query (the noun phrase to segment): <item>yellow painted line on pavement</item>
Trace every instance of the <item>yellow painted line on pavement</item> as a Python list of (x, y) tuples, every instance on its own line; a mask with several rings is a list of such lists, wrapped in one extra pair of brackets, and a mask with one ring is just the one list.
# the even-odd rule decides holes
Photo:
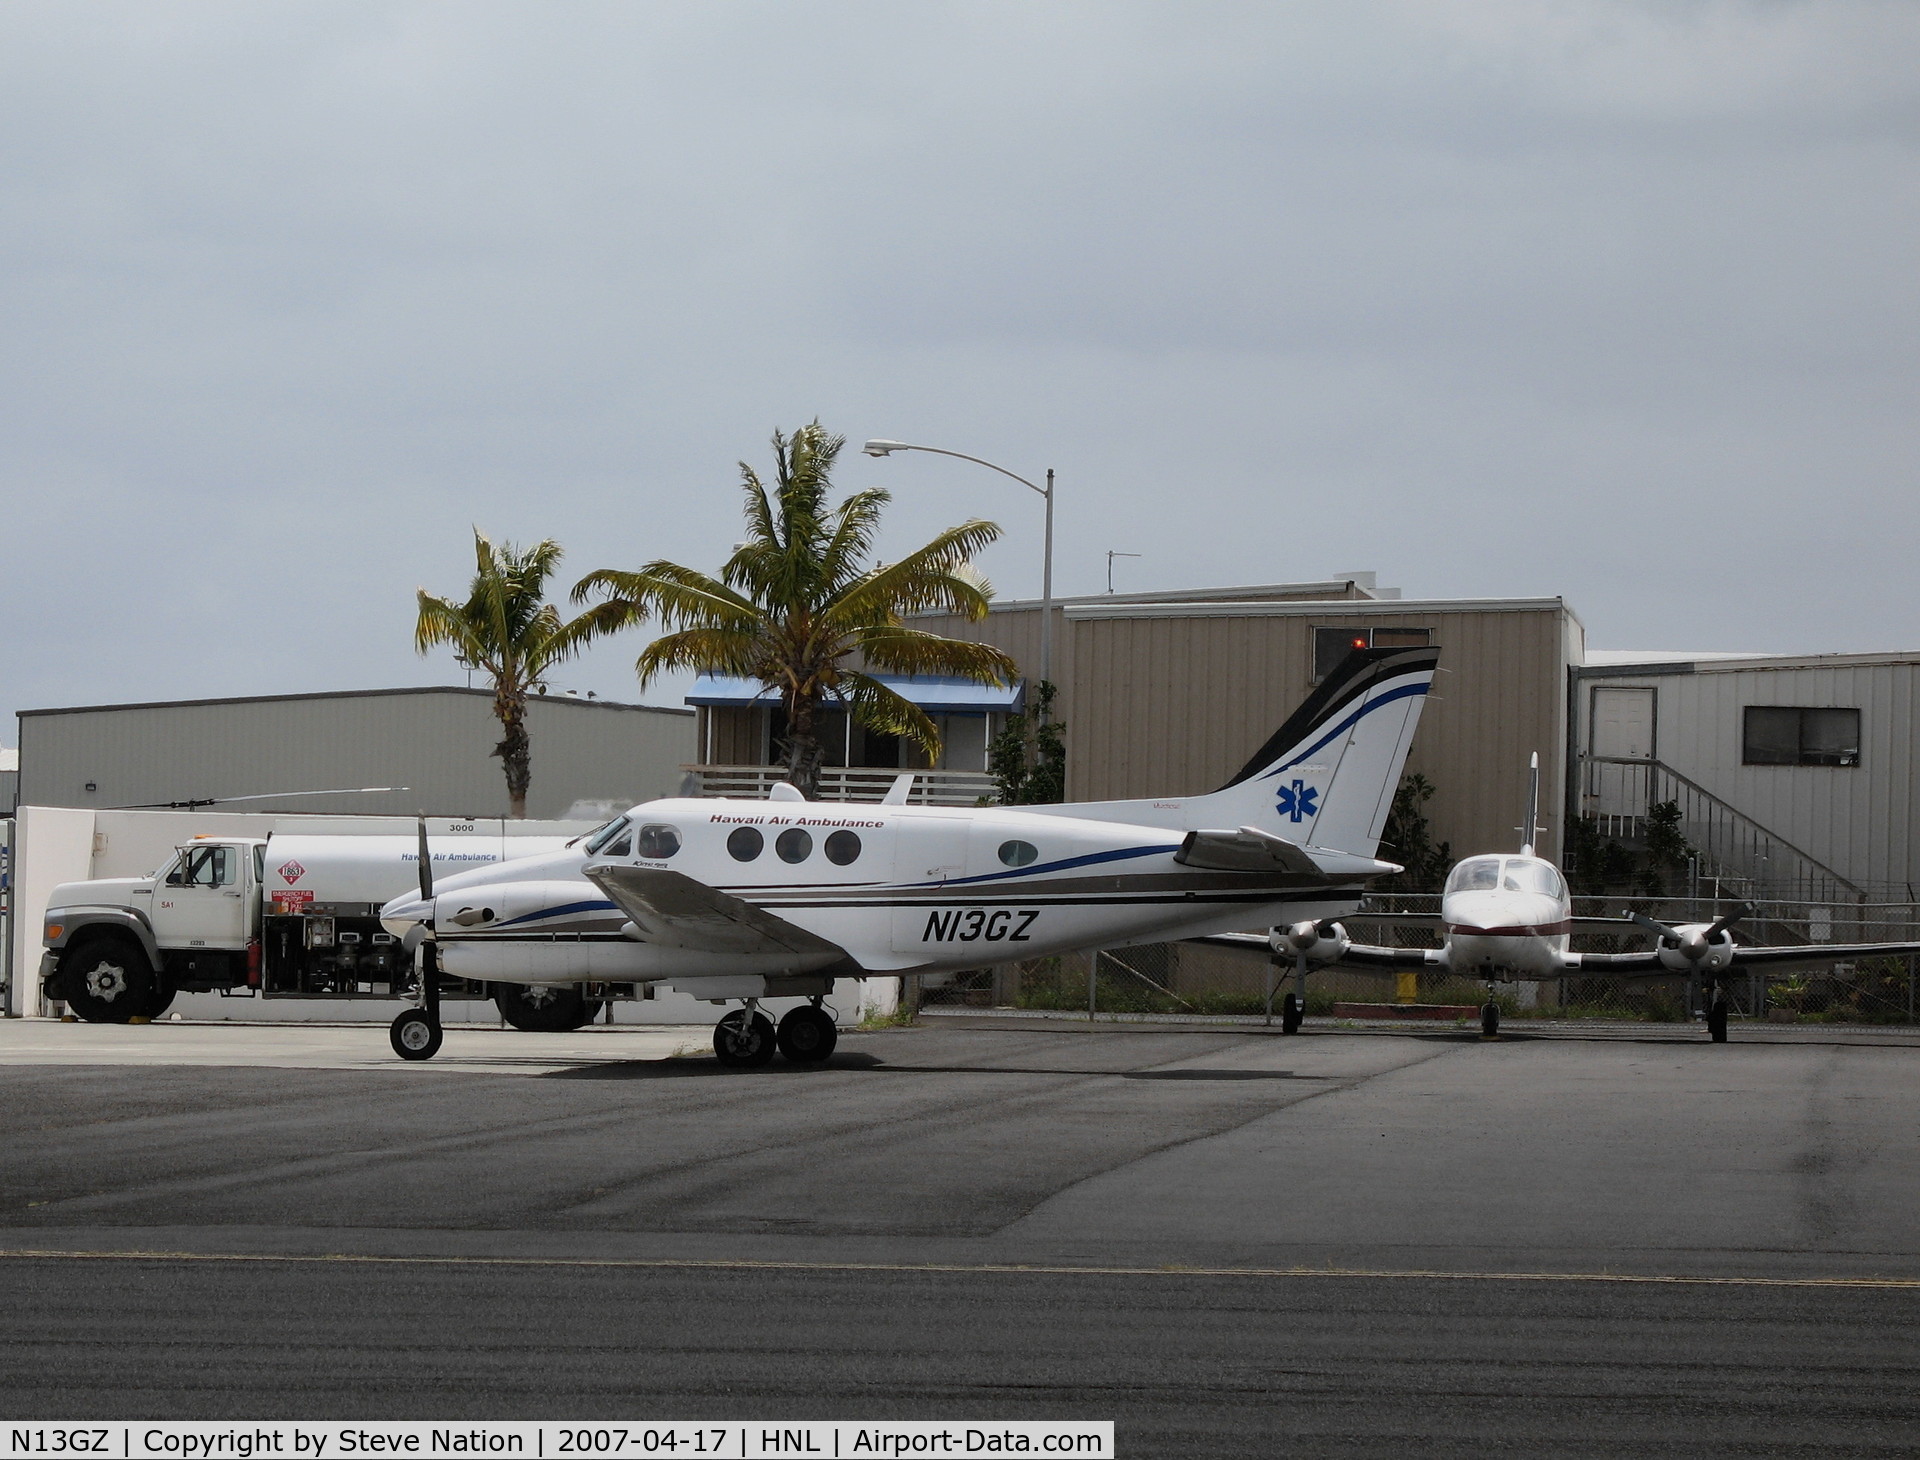
[(882, 1262), (749, 1259), (550, 1258), (499, 1256), (428, 1256), (349, 1254), (204, 1253), (150, 1250), (0, 1249), (0, 1260), (153, 1261), (247, 1264), (343, 1264), (662, 1270), (788, 1271), (834, 1273), (963, 1274), (1159, 1277), (1290, 1278), (1730, 1286), (1737, 1287), (1920, 1290), (1920, 1278), (1868, 1277), (1779, 1277), (1716, 1275), (1660, 1275), (1602, 1272), (1519, 1272), (1301, 1266), (1278, 1267), (1136, 1266), (1002, 1263)]

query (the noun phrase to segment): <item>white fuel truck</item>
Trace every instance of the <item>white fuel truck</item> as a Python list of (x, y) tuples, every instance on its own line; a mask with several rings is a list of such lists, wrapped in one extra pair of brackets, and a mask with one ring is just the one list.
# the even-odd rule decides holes
[[(249, 992), (265, 998), (407, 998), (415, 989), (414, 959), (377, 919), (384, 902), (419, 884), (419, 840), (408, 835), (274, 834), (267, 839), (208, 835), (180, 845), (171, 860), (152, 876), (70, 882), (54, 889), (44, 918), (42, 971), (47, 999), (62, 1002), (83, 1020), (122, 1023), (155, 1018), (182, 992)], [(596, 1014), (604, 998), (633, 994), (632, 986), (561, 989), (442, 982), (444, 996), (494, 998), (508, 1022), (521, 1029), (556, 1031), (581, 1027)], [(482, 830), (486, 823), (456, 823), (429, 839), (436, 876), (558, 849), (566, 842), (559, 836), (513, 836)]]

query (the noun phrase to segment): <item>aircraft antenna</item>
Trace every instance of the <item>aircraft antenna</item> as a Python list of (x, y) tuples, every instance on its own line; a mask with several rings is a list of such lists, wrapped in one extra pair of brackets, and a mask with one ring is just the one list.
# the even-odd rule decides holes
[(1534, 752), (1530, 759), (1528, 803), (1523, 832), (1523, 843), (1520, 855), (1533, 857), (1538, 825), (1540, 771), (1538, 752)]

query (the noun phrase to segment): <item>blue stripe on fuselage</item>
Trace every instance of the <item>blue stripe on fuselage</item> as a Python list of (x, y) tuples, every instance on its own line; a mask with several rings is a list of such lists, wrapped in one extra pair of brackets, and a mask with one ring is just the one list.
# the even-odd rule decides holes
[(1180, 842), (1166, 845), (1130, 848), (1083, 855), (1054, 862), (1022, 867), (998, 873), (990, 873), (938, 882), (924, 882), (916, 884), (900, 884), (901, 887), (928, 887), (965, 885), (1021, 877), (1030, 877), (1077, 867), (1158, 854), (1170, 854), (1179, 850)]
[(613, 902), (605, 899), (572, 903), (540, 910), (490, 925), (491, 928), (503, 928), (524, 924), (530, 921), (578, 912), (618, 910)]

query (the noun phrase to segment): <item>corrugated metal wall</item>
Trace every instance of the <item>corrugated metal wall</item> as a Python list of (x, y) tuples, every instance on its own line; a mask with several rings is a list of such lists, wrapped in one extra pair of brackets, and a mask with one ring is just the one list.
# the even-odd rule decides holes
[[(447, 689), (22, 713), (20, 717), (22, 803), (103, 808), (256, 793), (394, 784), (410, 790), (384, 796), (306, 797), (285, 803), (288, 809), (312, 812), (502, 815), (507, 800), (499, 761), (490, 754), (500, 738), (488, 691)], [(537, 698), (529, 702), (528, 726), (532, 749), (531, 817), (558, 817), (577, 799), (636, 801), (677, 792), (685, 765), (695, 758), (694, 717), (690, 711)]]
[[(1859, 660), (1773, 667), (1719, 668), (1704, 662), (1688, 673), (1588, 673), (1579, 679), (1578, 730), (1583, 751), (1591, 734), (1592, 689), (1612, 686), (1650, 688), (1656, 695), (1655, 757), (1878, 897), (1911, 901), (1920, 882), (1920, 844), (1913, 825), (1920, 806), (1920, 768), (1915, 755), (1916, 708), (1920, 708), (1920, 660), (1864, 655)], [(1861, 712), (1861, 764), (1857, 767), (1742, 765), (1744, 710), (1749, 704), (1858, 708)]]
[(1530, 752), (1542, 755), (1544, 853), (1559, 855), (1559, 794), (1565, 758), (1565, 657), (1570, 623), (1577, 639), (1578, 624), (1562, 607), (1448, 611), (1371, 604), (1347, 608), (1076, 620), (1075, 716), (1069, 723), (1070, 798), (1093, 800), (1207, 792), (1233, 775), (1311, 690), (1314, 626), (1429, 628), (1442, 650), (1440, 668), (1407, 767), (1424, 774), (1437, 788), (1428, 810), (1436, 839), (1450, 840), (1455, 854), (1516, 846), (1524, 812)]

